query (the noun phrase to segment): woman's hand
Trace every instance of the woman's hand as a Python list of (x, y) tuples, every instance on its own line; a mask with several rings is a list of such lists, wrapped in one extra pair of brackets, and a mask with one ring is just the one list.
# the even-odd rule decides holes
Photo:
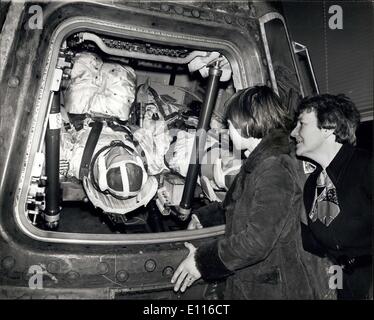
[(179, 289), (183, 292), (197, 280), (201, 278), (201, 275), (199, 271), (196, 266), (195, 257), (196, 248), (190, 243), (186, 242), (184, 244), (190, 251), (187, 257), (181, 263), (178, 267), (173, 276), (170, 283), (175, 283), (174, 289), (175, 293), (179, 291)]

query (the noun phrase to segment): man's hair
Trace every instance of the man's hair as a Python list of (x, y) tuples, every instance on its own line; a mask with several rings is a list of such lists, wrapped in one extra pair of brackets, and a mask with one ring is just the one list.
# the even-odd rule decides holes
[(266, 86), (256, 86), (245, 89), (243, 89), (234, 94), (226, 103), (226, 119), (231, 121), (235, 128), (239, 130), (240, 134), (244, 137), (249, 138), (247, 137), (261, 138), (268, 134), (271, 129), (278, 128), (282, 128), (285, 130), (290, 130), (291, 121), (285, 106), (282, 103), (279, 97), (274, 93), (272, 89)]
[(297, 116), (305, 111), (309, 112), (314, 111), (317, 118), (317, 124), (320, 129), (334, 129), (334, 134), (336, 137), (336, 141), (343, 144), (347, 143), (352, 145), (356, 145), (356, 137), (355, 133), (360, 121), (360, 115), (355, 105), (348, 97), (343, 94), (336, 95), (326, 94), (303, 98), (298, 107)]

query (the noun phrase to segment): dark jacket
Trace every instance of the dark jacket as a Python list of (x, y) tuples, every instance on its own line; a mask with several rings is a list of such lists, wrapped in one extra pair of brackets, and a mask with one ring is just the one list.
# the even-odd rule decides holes
[[(353, 257), (372, 254), (372, 181), (371, 176), (372, 176), (370, 155), (364, 150), (356, 149), (348, 144), (344, 144), (326, 170), (327, 173), (336, 188), (340, 211), (339, 215), (327, 226), (317, 219), (315, 222), (310, 221), (308, 214), (308, 221), (309, 229), (303, 229), (304, 246), (307, 250), (322, 255), (326, 255), (336, 261), (341, 256)], [(318, 175), (322, 172), (322, 167), (318, 167), (309, 177), (305, 185), (304, 194), (305, 209), (307, 213), (311, 211), (312, 206), (315, 194), (316, 182)], [(309, 230), (310, 234), (306, 234)]]
[[(336, 218), (327, 227), (319, 220), (312, 222), (308, 214), (308, 227), (302, 226), (303, 241), (305, 249), (320, 256), (327, 256), (333, 263), (344, 266), (343, 273), (343, 288), (338, 291), (338, 299), (366, 299), (372, 296), (372, 261), (371, 257), (373, 253), (372, 240), (373, 231), (372, 194), (372, 164), (370, 154), (363, 150), (357, 149), (345, 143), (326, 169), (327, 174), (335, 185), (340, 212)], [(323, 168), (318, 167), (310, 176), (305, 184), (304, 195), (305, 208), (307, 213), (311, 211), (315, 194), (316, 180)]]
[(292, 152), (288, 133), (277, 129), (266, 135), (245, 162), (227, 194), (222, 206), (225, 212), (226, 224), (226, 230), (224, 238), (199, 247), (196, 252), (196, 265), (205, 280), (227, 277), (225, 299), (308, 299), (313, 297), (306, 269), (301, 259), (300, 213), (302, 209), (302, 186), (298, 177), (298, 164)]

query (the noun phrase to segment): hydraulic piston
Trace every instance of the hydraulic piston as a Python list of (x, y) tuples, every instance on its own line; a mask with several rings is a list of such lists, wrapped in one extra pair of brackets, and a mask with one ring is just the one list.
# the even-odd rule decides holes
[(218, 93), (218, 85), (222, 72), (217, 63), (210, 67), (209, 72), (209, 79), (205, 99), (201, 111), (198, 124), (192, 152), (182, 197), (179, 208), (178, 207), (179, 218), (183, 221), (187, 219), (191, 211), (191, 204), (195, 190), (200, 166), (200, 162), (203, 155), (207, 133)]
[(50, 96), (52, 100), (48, 123), (48, 127), (46, 133), (46, 174), (47, 178), (46, 195), (46, 208), (44, 216), (47, 228), (51, 229), (55, 229), (58, 227), (60, 214), (60, 192), (59, 169), (60, 147), (61, 116), (60, 111), (60, 91), (51, 91)]

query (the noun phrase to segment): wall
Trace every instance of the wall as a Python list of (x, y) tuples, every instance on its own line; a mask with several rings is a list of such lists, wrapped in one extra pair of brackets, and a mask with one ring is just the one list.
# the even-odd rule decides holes
[[(352, 99), (360, 110), (363, 120), (373, 119), (373, 41), (374, 37), (373, 30), (373, 4), (369, 1), (283, 1), (282, 3), (290, 34), (294, 41), (302, 43), (308, 47), (321, 93), (344, 93)], [(328, 22), (331, 15), (328, 11), (331, 5), (340, 5), (343, 11), (343, 29), (330, 30)]]

